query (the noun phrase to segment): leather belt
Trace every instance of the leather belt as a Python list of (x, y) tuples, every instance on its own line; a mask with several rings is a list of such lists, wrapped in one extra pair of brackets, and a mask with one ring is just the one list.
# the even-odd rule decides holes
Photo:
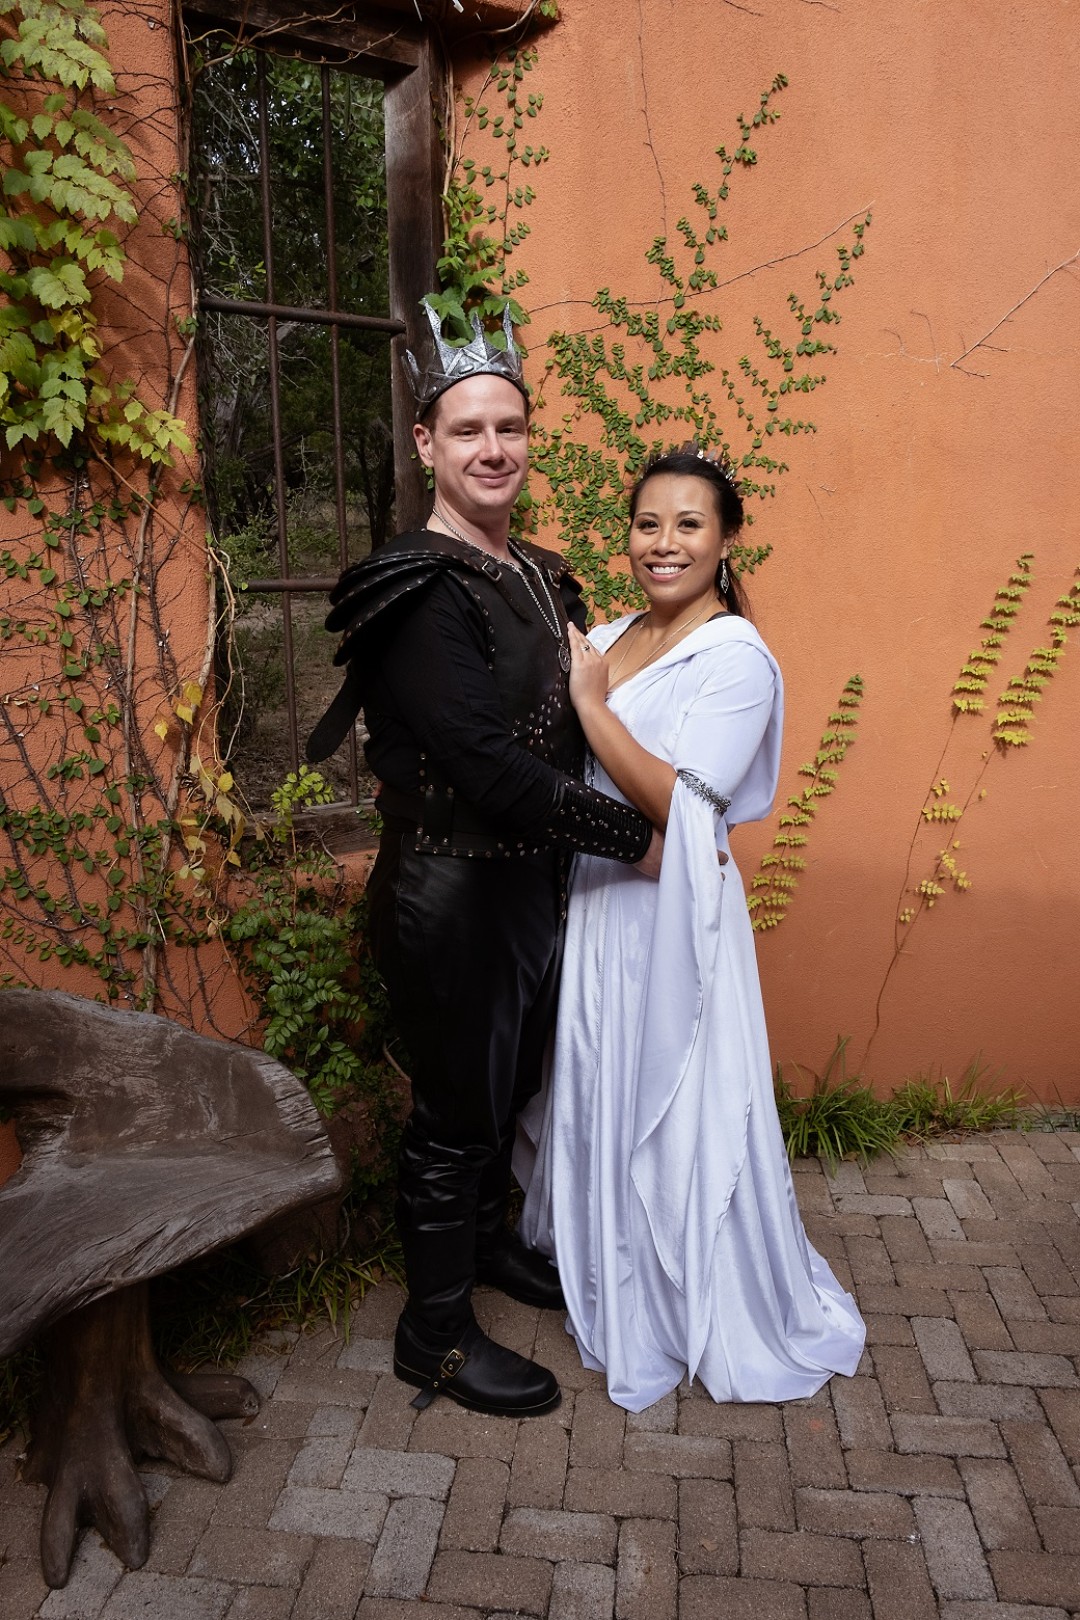
[(410, 792), (383, 783), (376, 799), (376, 808), (383, 817), (406, 823), (415, 829), (416, 852), (472, 858), (509, 858), (547, 853), (552, 847), (548, 844), (501, 835), (465, 801), (456, 796), (452, 787), (437, 787), (429, 784), (421, 791)]

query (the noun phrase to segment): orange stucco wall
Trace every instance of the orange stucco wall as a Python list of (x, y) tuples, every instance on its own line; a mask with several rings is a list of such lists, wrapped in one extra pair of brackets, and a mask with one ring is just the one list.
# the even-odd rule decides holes
[[(815, 268), (834, 270), (840, 222), (874, 212), (854, 287), (843, 295), (827, 385), (803, 404), (819, 432), (784, 444), (791, 467), (776, 499), (759, 507), (754, 535), (776, 549), (751, 585), (755, 617), (785, 670), (789, 714), (781, 794), (794, 792), (847, 676), (858, 671), (866, 685), (857, 739), (810, 834), (807, 869), (785, 922), (758, 942), (775, 1058), (821, 1067), (839, 1033), (851, 1036), (849, 1055), (882, 1088), (936, 1065), (955, 1079), (975, 1054), (1047, 1100), (1080, 1101), (1075, 1027), (1080, 886), (1071, 826), (1080, 778), (1080, 651), (1076, 634), (1038, 709), (1032, 744), (1003, 757), (990, 747), (988, 720), (960, 719), (951, 733), (950, 689), (1017, 554), (1032, 551), (1034, 580), (988, 691), (988, 705), (1047, 635), (1046, 618), (1080, 563), (1080, 391), (1076, 387), (1080, 297), (1080, 203), (1073, 170), (1080, 141), (1080, 7), (1072, 0), (1032, 7), (992, 0), (844, 7), (780, 0), (740, 8), (705, 0), (646, 0), (613, 8), (596, 0), (564, 0), (561, 24), (543, 37), (528, 89), (544, 91), (544, 112), (526, 134), (550, 147), (551, 161), (536, 172), (531, 237), (515, 258), (529, 271), (530, 365), (539, 376), (548, 331), (597, 325), (588, 303), (599, 286), (647, 302), (665, 292), (643, 252), (692, 205), (692, 182), (718, 183), (717, 144), (736, 145), (736, 113), (751, 114), (776, 71), (788, 74), (779, 123), (759, 136), (757, 169), (733, 177), (728, 242), (713, 261), (733, 283), (710, 298), (726, 330), (704, 340), (709, 358), (729, 366), (753, 349), (752, 314), (783, 330), (788, 290), (811, 294)], [(914, 925), (890, 974), (903, 887), (925, 875), (945, 840), (936, 828), (918, 832), (930, 784), (945, 773), (961, 803), (984, 762), (979, 798), (956, 833), (971, 889), (946, 895)], [(776, 831), (776, 821), (738, 833), (738, 859), (748, 878)]]

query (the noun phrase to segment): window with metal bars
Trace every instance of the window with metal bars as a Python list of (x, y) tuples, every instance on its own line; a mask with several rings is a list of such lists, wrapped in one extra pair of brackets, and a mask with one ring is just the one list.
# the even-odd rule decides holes
[[(421, 295), (432, 287), (440, 237), (441, 158), (432, 114), (441, 83), (427, 33), (396, 20), (391, 29), (360, 6), (323, 18), (288, 1), (210, 0), (184, 9), (185, 57), (188, 67), (192, 260), (198, 289), (200, 418), (208, 510), (236, 604), (231, 641), (221, 647), (222, 748), (249, 802), (260, 809), (286, 774), (299, 768), (304, 738), (338, 685), (323, 624), (326, 592), (341, 568), (422, 516), (425, 492), (412, 452), (412, 406), (401, 371), (399, 351)], [(324, 771), (343, 805), (366, 798), (362, 758), (354, 737)]]

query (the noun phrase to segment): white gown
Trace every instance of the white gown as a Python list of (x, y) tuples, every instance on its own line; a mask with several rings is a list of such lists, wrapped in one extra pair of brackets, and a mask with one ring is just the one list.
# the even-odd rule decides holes
[[(690, 1374), (719, 1401), (776, 1401), (809, 1396), (835, 1372), (854, 1373), (863, 1347), (864, 1327), (855, 1304), (805, 1237), (777, 1116), (753, 936), (740, 874), (732, 859), (721, 869), (715, 850), (728, 850), (727, 826), (762, 818), (771, 809), (778, 773), (783, 707), (781, 672), (753, 626), (727, 614), (705, 624), (610, 694), (610, 706), (644, 748), (684, 772), (675, 785), (658, 882), (614, 861), (579, 856), (574, 866), (552, 1069), (544, 1090), (522, 1117), (515, 1168), (526, 1194), (520, 1229), (525, 1240), (557, 1260), (568, 1307), (568, 1325), (586, 1366), (606, 1373), (610, 1399), (633, 1412), (652, 1405)], [(592, 640), (604, 651), (632, 620), (594, 629)], [(591, 779), (603, 792), (622, 797), (596, 761)], [(731, 801), (723, 814), (707, 795)]]

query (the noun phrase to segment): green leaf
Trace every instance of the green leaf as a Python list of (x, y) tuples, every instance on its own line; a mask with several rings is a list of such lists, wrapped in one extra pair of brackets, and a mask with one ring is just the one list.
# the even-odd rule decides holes
[(11, 168), (6, 170), (3, 181), (3, 192), (5, 196), (13, 197), (21, 195), (30, 190), (31, 181), (29, 175), (18, 169)]
[(35, 222), (23, 215), (0, 216), (0, 247), (8, 251), (15, 249), (29, 253), (35, 251), (38, 245), (38, 236)]
[(81, 270), (73, 263), (54, 260), (52, 266), (35, 266), (28, 274), (27, 279), (31, 293), (47, 308), (62, 308), (88, 299), (89, 295)]
[(13, 449), (25, 438), (36, 441), (39, 436), (39, 431), (37, 426), (31, 422), (22, 421), (10, 425), (5, 431), (5, 439), (8, 449)]

